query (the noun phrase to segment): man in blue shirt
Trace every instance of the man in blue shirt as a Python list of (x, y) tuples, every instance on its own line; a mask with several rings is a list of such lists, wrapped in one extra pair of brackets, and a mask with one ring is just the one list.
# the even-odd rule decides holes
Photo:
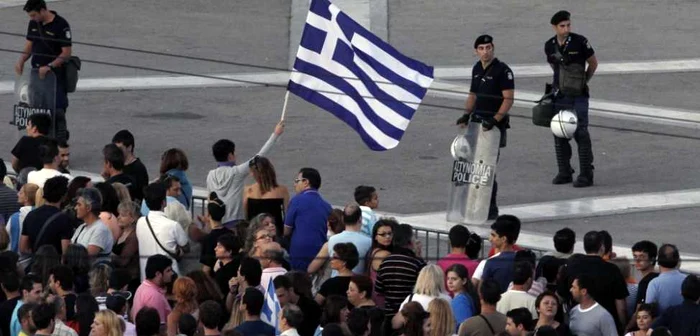
[(520, 221), (517, 217), (510, 215), (500, 215), (491, 226), (490, 241), (492, 245), (498, 252), (486, 262), (481, 281), (490, 279), (495, 280), (500, 285), (502, 293), (506, 291), (510, 283), (513, 279), (513, 268), (515, 260), (515, 251), (513, 251), (513, 247), (519, 235), (521, 225)]
[(21, 300), (16, 305), (11, 317), (10, 326), (10, 335), (18, 335), (22, 329), (21, 322), (18, 315), (19, 309), (25, 304), (35, 304), (39, 302), (41, 298), (41, 294), (43, 289), (41, 279), (34, 275), (30, 274), (22, 278), (20, 285), (20, 289), (22, 296)]
[(680, 272), (678, 268), (680, 261), (679, 251), (675, 245), (665, 244), (659, 248), (658, 255), (658, 263), (660, 271), (659, 276), (649, 282), (646, 294), (646, 303), (656, 303), (658, 308), (658, 314), (660, 315), (669, 307), (681, 304), (683, 300), (681, 293), (681, 286), (687, 275)]
[(331, 205), (322, 198), (318, 191), (321, 185), (321, 176), (315, 168), (302, 168), (294, 181), (294, 187), (297, 194), (290, 202), (285, 219), (284, 236), (291, 237), (289, 250), (291, 265), (294, 270), (306, 271), (308, 266), (327, 240), (327, 221), (332, 209)]
[(241, 308), (244, 312), (245, 316), (245, 321), (234, 329), (243, 335), (268, 336), (275, 336), (275, 328), (261, 320), (260, 316), (264, 302), (264, 294), (255, 288), (247, 288), (243, 296), (241, 304)]
[[(363, 221), (361, 207), (357, 203), (353, 203), (346, 206), (343, 213), (343, 220), (345, 224), (345, 229), (344, 231), (329, 238), (328, 243), (328, 252), (329, 256), (333, 256), (334, 246), (339, 243), (351, 243), (357, 248), (359, 256), (360, 256), (359, 263), (352, 269), (353, 273), (360, 274), (365, 273), (365, 257), (370, 250), (373, 240), (362, 232)], [(337, 271), (333, 270), (330, 277), (334, 277), (338, 275)]]

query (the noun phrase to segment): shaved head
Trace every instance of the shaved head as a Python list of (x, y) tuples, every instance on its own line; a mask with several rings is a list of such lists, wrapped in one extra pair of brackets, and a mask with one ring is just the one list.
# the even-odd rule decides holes
[(361, 212), (360, 205), (356, 203), (351, 203), (346, 205), (343, 212), (343, 220), (346, 225), (355, 225), (361, 223), (362, 214)]

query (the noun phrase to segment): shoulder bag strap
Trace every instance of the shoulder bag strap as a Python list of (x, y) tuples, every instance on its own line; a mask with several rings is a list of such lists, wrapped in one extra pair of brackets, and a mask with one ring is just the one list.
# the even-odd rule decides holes
[(60, 211), (56, 213), (50, 217), (48, 219), (43, 226), (40, 231), (35, 241), (35, 245), (37, 245), (41, 240), (47, 228), (62, 212), (59, 210)]
[(160, 248), (166, 252), (170, 257), (177, 260), (178, 258), (177, 254), (170, 251), (165, 248), (158, 239), (152, 228), (151, 224), (148, 218), (148, 216), (144, 216), (146, 220), (148, 227), (151, 232), (154, 239)]
[(492, 62), (488, 67), (488, 68), (479, 81), (477, 87), (477, 91), (479, 90), (485, 81), (487, 76), (490, 74), (494, 66), (493, 61)]
[(80, 236), (84, 230), (87, 225), (83, 225), (79, 232), (74, 241), (71, 242), (74, 244), (76, 244)]
[(492, 334), (492, 335), (496, 335), (494, 328), (492, 326), (486, 317), (480, 314), (481, 315), (477, 315), (482, 318), (485, 323), (486, 323), (490, 330)]

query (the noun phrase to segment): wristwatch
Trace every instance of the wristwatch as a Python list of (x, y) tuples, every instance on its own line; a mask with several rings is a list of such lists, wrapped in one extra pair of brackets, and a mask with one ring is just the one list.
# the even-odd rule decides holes
[(50, 71), (54, 71), (55, 69), (54, 65), (51, 63), (50, 62), (47, 66), (52, 70)]

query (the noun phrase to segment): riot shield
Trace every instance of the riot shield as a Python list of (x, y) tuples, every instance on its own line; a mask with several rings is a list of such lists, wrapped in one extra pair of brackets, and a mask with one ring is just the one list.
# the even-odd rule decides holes
[(487, 132), (483, 130), (480, 122), (473, 122), (468, 125), (465, 135), (460, 135), (455, 138), (451, 146), (452, 155), (454, 159), (451, 174), (451, 182), (450, 193), (448, 202), (447, 217), (448, 222), (475, 224), (482, 224), (487, 220), (489, 211), (491, 195), (496, 171), (500, 141), (500, 131), (496, 126)]
[(15, 95), (17, 103), (14, 107), (12, 119), (9, 124), (15, 125), (19, 131), (26, 129), (27, 121), (30, 115), (37, 113), (49, 114), (51, 116), (52, 124), (49, 136), (55, 136), (55, 118), (56, 96), (56, 75), (52, 72), (48, 72), (43, 80), (40, 78), (38, 69), (26, 69), (21, 76), (17, 77), (15, 83)]

